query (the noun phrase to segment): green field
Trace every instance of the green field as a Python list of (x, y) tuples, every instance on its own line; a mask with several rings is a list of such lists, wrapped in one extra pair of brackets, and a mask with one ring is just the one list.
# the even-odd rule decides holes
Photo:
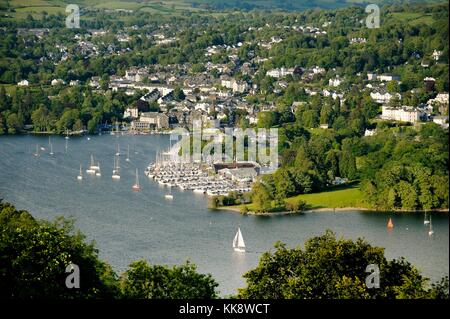
[[(330, 190), (322, 192), (307, 194), (303, 194), (292, 197), (286, 199), (286, 201), (291, 202), (299, 199), (307, 203), (307, 209), (320, 209), (357, 208), (368, 209), (371, 207), (365, 201), (358, 184), (353, 186), (346, 186), (336, 187)], [(236, 205), (234, 206), (223, 207), (221, 208), (239, 211), (245, 205)], [(252, 204), (247, 204), (248, 211), (254, 211), (254, 208)], [(274, 209), (273, 212), (280, 211), (280, 209)]]
[(433, 23), (435, 21), (434, 20), (431, 14), (416, 13), (408, 12), (402, 12), (398, 13), (393, 13), (389, 15), (394, 18), (403, 22), (405, 22), (411, 25), (421, 25), (425, 24), (429, 25)]
[(307, 194), (303, 194), (293, 197), (287, 199), (287, 201), (291, 201), (299, 199), (305, 201), (308, 205), (310, 209), (329, 208), (343, 208), (348, 207), (363, 208), (367, 208), (369, 207), (367, 203), (365, 203), (364, 198), (359, 186), (351, 186), (353, 187), (339, 188), (328, 191), (317, 193)]
[(178, 14), (185, 11), (199, 11), (200, 9), (191, 7), (191, 4), (183, 0), (179, 1), (173, 0), (162, 1), (152, 0), (141, 1), (119, 0), (108, 0), (104, 1), (100, 0), (30, 0), (26, 1), (22, 0), (14, 0), (8, 1), (4, 0), (0, 0), (0, 4), (2, 8), (6, 7), (6, 4), (9, 3), (9, 7), (15, 10), (12, 12), (8, 12), (8, 15), (15, 19), (21, 20), (26, 19), (29, 14), (38, 19), (41, 17), (43, 12), (46, 12), (50, 14), (60, 13), (65, 14), (65, 9), (67, 5), (73, 3), (79, 5), (80, 9), (103, 9), (107, 10), (124, 9), (136, 11), (141, 11), (158, 14)]

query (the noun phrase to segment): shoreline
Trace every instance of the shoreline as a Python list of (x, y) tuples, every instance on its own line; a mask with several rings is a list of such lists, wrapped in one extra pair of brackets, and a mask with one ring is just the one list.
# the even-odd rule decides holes
[(240, 208), (231, 206), (222, 206), (214, 209), (215, 210), (219, 210), (233, 212), (238, 213), (243, 215), (262, 216), (276, 216), (293, 215), (305, 213), (316, 213), (323, 212), (321, 213), (348, 212), (375, 212), (398, 213), (421, 213), (430, 212), (445, 213), (449, 214), (449, 208), (444, 209), (420, 210), (389, 210), (387, 211), (368, 208), (358, 207), (347, 207), (331, 208), (327, 207), (319, 208), (313, 208), (302, 211), (294, 212), (285, 211), (268, 213), (256, 213), (250, 211), (244, 214), (240, 213)]

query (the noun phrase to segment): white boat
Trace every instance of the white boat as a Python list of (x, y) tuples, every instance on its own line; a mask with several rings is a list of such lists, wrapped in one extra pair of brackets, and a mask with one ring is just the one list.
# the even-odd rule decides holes
[(245, 252), (245, 244), (240, 228), (238, 228), (238, 230), (233, 240), (233, 247), (236, 252)]
[(80, 169), (78, 177), (77, 175), (77, 180), (82, 180), (83, 176), (82, 178), (82, 167), (80, 163)]
[(120, 147), (118, 143), (117, 146), (117, 151), (115, 155), (118, 156), (120, 156)]
[(112, 179), (116, 180), (120, 179), (119, 168), (117, 164), (116, 163), (115, 156), (114, 158), (114, 167), (112, 177)]
[(430, 222), (427, 218), (427, 215), (425, 211), (424, 221), (424, 225), (426, 225), (430, 224)]
[(92, 154), (91, 155), (91, 162), (89, 168), (90, 170), (94, 170), (95, 171), (100, 169), (101, 168), (97, 165), (95, 165), (94, 160), (94, 158)]
[(69, 139), (69, 134), (67, 129), (66, 131), (66, 135), (65, 139)]
[(167, 194), (166, 193), (165, 198), (168, 199), (172, 200), (173, 199), (173, 195), (171, 194)]
[(48, 154), (53, 155), (54, 155), (52, 146), (52, 142), (50, 145), (50, 153)]
[(429, 225), (430, 228), (429, 229), (428, 235), (431, 236), (435, 233), (434, 232), (432, 228), (431, 218), (431, 214), (430, 216)]
[(98, 167), (96, 174), (95, 172), (95, 175), (99, 177), (101, 176), (100, 166), (99, 162), (97, 167)]
[(126, 161), (129, 162), (130, 160), (129, 156), (130, 158), (129, 153), (129, 146), (128, 144), (127, 152), (127, 156)]
[(134, 185), (132, 187), (133, 191), (140, 191), (140, 186), (138, 176), (138, 169), (136, 169), (136, 181)]
[(36, 157), (39, 157), (39, 147), (40, 146), (36, 145), (36, 152), (32, 154)]

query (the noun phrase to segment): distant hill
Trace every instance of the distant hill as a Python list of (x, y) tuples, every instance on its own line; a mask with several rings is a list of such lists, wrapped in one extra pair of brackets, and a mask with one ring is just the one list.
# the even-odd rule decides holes
[(255, 9), (278, 9), (292, 11), (298, 11), (317, 8), (332, 9), (355, 5), (359, 5), (364, 6), (370, 4), (379, 4), (377, 5), (392, 4), (415, 3), (440, 2), (437, 0), (281, 0), (283, 1), (277, 0), (184, 0), (190, 3), (195, 7), (215, 10), (234, 9), (252, 10)]

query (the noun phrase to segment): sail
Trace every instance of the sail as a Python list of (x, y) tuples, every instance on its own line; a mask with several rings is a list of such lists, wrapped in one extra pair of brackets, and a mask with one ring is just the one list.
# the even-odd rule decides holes
[(233, 248), (245, 248), (245, 243), (242, 234), (240, 230), (240, 228), (238, 228), (238, 231), (235, 236), (233, 240)]
[(388, 228), (393, 228), (394, 226), (394, 225), (391, 218), (390, 217), (387, 225)]

